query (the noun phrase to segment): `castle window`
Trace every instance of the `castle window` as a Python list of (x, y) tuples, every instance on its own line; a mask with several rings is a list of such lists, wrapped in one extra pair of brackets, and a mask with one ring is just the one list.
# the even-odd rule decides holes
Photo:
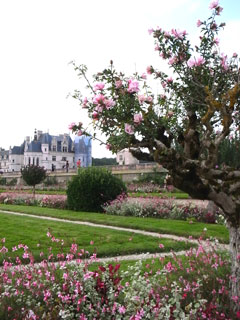
[(35, 158), (33, 158), (33, 165), (35, 165)]
[(14, 159), (12, 159), (13, 164), (14, 163)]
[(52, 148), (54, 153), (55, 152), (57, 151), (56, 145), (55, 144)]
[(68, 159), (66, 157), (62, 157), (62, 161), (66, 161)]
[(52, 156), (52, 161), (56, 161), (56, 156)]
[(28, 164), (30, 167), (31, 162), (31, 158), (29, 156), (28, 160)]
[(36, 165), (39, 166), (39, 158), (37, 156), (36, 161)]
[(67, 152), (67, 147), (65, 146), (63, 146), (63, 152)]

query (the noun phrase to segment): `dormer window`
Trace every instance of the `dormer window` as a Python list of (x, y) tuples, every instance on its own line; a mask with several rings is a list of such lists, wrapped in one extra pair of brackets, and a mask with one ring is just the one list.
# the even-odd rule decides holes
[(67, 146), (63, 146), (63, 150), (61, 151), (66, 152), (67, 152)]
[(57, 151), (57, 148), (55, 144), (52, 148), (52, 151), (55, 152)]

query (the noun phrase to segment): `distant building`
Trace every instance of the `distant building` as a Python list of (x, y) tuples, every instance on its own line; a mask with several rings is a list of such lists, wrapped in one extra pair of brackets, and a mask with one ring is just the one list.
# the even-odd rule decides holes
[(0, 172), (6, 172), (8, 170), (9, 164), (9, 151), (2, 148), (0, 148)]
[(139, 164), (139, 160), (138, 160), (134, 157), (133, 156), (129, 150), (129, 149), (126, 148), (117, 153), (117, 157), (116, 160), (119, 165), (126, 165)]
[(77, 161), (80, 160), (81, 162), (81, 167), (87, 167), (92, 165), (92, 138), (88, 136), (82, 136), (78, 137), (77, 135), (74, 140), (75, 160), (75, 167), (77, 167)]
[[(34, 134), (34, 138), (31, 142), (30, 137), (26, 137), (23, 143), (19, 146), (10, 147), (9, 151), (0, 148), (0, 171), (7, 172), (20, 171), (22, 167), (29, 165), (38, 165), (43, 167), (48, 170), (57, 169), (64, 169), (68, 160), (69, 165), (69, 169), (76, 168), (76, 158), (80, 156), (83, 166), (90, 166), (92, 161), (91, 148), (91, 139), (86, 139), (86, 137), (77, 137), (77, 143), (73, 142), (69, 134), (61, 134), (57, 136), (52, 135), (35, 130)], [(75, 156), (75, 145), (77, 153)]]

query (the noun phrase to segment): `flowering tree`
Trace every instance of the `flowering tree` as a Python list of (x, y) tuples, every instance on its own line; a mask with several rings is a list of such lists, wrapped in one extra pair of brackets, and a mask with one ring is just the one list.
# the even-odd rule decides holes
[[(72, 95), (79, 100), (82, 107), (87, 109), (90, 116), (93, 120), (93, 129), (100, 129), (107, 137), (107, 148), (115, 152), (124, 148), (129, 148), (134, 156), (140, 160), (155, 161), (167, 168), (173, 179), (175, 186), (199, 199), (207, 199), (211, 200), (222, 209), (226, 216), (230, 233), (230, 248), (232, 256), (232, 296), (240, 296), (240, 171), (232, 167), (226, 166), (222, 167), (218, 166), (218, 151), (221, 144), (225, 139), (239, 130), (240, 120), (239, 108), (240, 104), (240, 92), (238, 56), (235, 52), (230, 59), (218, 49), (219, 42), (217, 35), (220, 29), (224, 27), (225, 23), (217, 24), (216, 19), (220, 14), (222, 10), (217, 0), (210, 3), (211, 15), (206, 21), (197, 20), (197, 25), (201, 31), (199, 46), (192, 47), (185, 31), (172, 30), (167, 32), (159, 28), (155, 30), (149, 30), (155, 39), (156, 49), (160, 55), (169, 65), (172, 77), (150, 66), (147, 69), (147, 73), (152, 75), (156, 80), (160, 81), (163, 88), (162, 94), (155, 96), (147, 84), (146, 74), (140, 75), (136, 73), (132, 77), (128, 77), (114, 69), (112, 61), (109, 68), (95, 75), (93, 86), (86, 76), (87, 67), (73, 65), (79, 76), (86, 79), (91, 95), (87, 98), (83, 98), (79, 90)], [(84, 129), (82, 123), (77, 124), (72, 123), (69, 128), (80, 134), (87, 134), (88, 128)]]

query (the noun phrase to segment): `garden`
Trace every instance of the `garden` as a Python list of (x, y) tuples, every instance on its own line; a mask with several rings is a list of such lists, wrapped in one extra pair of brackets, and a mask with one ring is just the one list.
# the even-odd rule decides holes
[[(81, 80), (87, 81), (90, 96), (84, 98), (80, 91), (76, 90), (73, 96), (88, 113), (94, 130), (99, 130), (106, 135), (108, 149), (115, 153), (127, 147), (138, 160), (157, 162), (167, 169), (169, 176), (160, 181), (157, 176), (127, 186), (106, 169), (93, 167), (79, 170), (69, 183), (66, 190), (47, 192), (37, 190), (37, 185), (46, 178), (46, 169), (35, 166), (27, 166), (22, 171), (23, 180), (32, 188), (32, 192), (17, 192), (11, 185), (0, 191), (0, 319), (76, 319), (85, 320), (104, 319), (129, 320), (152, 319), (189, 319), (230, 320), (240, 319), (240, 186), (239, 157), (229, 155), (236, 151), (239, 140), (240, 112), (239, 58), (236, 52), (229, 58), (218, 50), (217, 34), (226, 24), (216, 22), (222, 10), (218, 0), (213, 0), (210, 5), (211, 15), (206, 21), (196, 21), (201, 33), (199, 46), (191, 46), (186, 32), (173, 29), (168, 33), (160, 28), (148, 30), (155, 40), (156, 50), (172, 72), (171, 77), (149, 65), (146, 74), (135, 74), (131, 77), (116, 71), (111, 60), (109, 67), (93, 76), (93, 85), (87, 77), (87, 66), (72, 64)], [(156, 96), (146, 82), (149, 75), (160, 81), (164, 92)], [(79, 135), (90, 135), (89, 130), (80, 122), (71, 124), (68, 128)], [(213, 206), (206, 206), (204, 200), (212, 201)]]

